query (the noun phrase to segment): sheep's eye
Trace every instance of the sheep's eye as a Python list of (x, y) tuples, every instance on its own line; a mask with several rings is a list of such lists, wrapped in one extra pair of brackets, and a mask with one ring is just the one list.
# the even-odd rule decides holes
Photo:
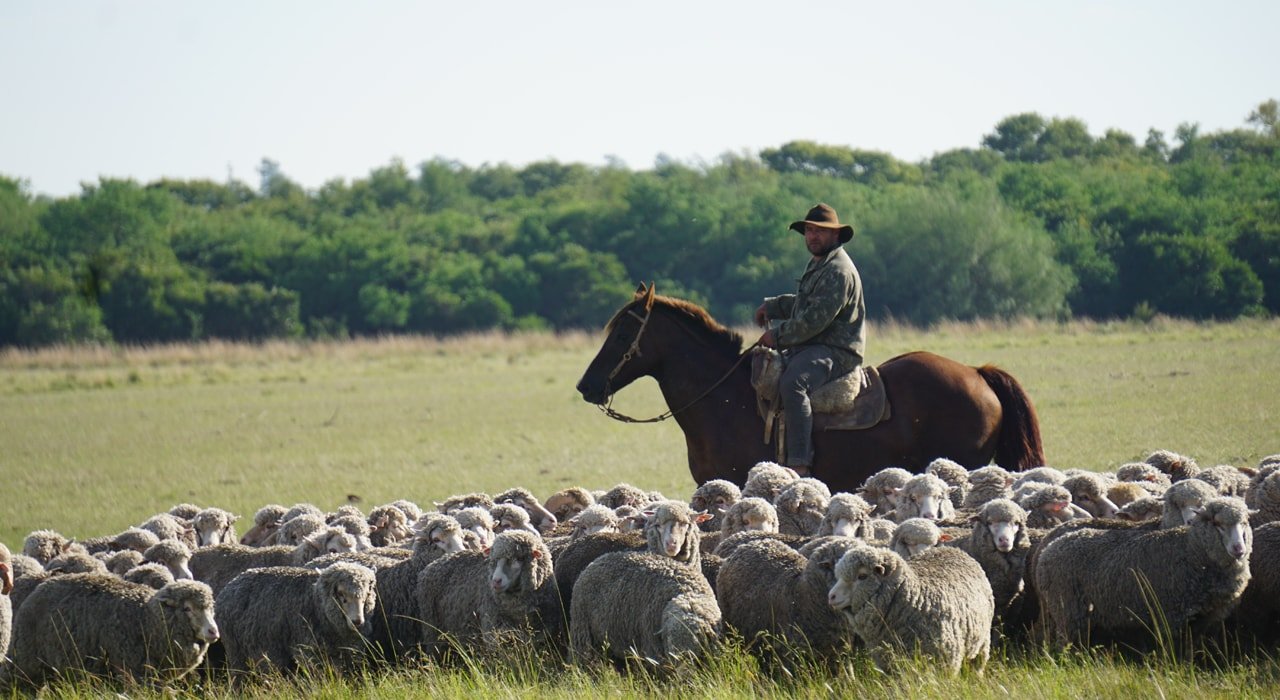
[(1077, 500), (1083, 502), (1091, 500), (1090, 496), (1084, 495), (1080, 495)]
[(860, 572), (857, 576), (858, 581), (859, 580), (863, 580), (867, 579), (868, 575), (868, 574), (864, 572)]

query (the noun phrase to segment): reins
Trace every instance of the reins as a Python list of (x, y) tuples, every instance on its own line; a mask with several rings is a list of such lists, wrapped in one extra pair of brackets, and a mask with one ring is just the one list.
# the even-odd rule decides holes
[(651, 307), (643, 318), (633, 309), (628, 309), (627, 314), (640, 321), (640, 327), (629, 349), (623, 354), (618, 363), (608, 376), (605, 385), (605, 391), (608, 398), (606, 404), (596, 404), (598, 408), (607, 416), (615, 420), (626, 423), (653, 423), (663, 421), (692, 406), (704, 398), (721, 385), (733, 374), (754, 348), (760, 345), (758, 341), (742, 351), (736, 361), (722, 377), (692, 400), (677, 409), (670, 409), (660, 415), (646, 419), (633, 418), (612, 408), (614, 394), (611, 390), (612, 381), (625, 365), (633, 358), (641, 355), (639, 344), (652, 312)]

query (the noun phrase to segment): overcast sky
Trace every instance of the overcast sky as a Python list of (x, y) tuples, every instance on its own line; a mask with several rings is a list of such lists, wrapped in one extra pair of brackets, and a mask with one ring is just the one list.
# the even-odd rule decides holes
[(538, 160), (599, 164), (617, 158), (634, 170), (650, 168), (659, 153), (685, 162), (710, 161), (728, 151), (753, 153), (800, 139), (886, 152), (912, 162), (953, 148), (976, 147), (1002, 118), (1024, 112), (1082, 119), (1096, 137), (1115, 127), (1142, 141), (1150, 127), (1172, 134), (1181, 122), (1199, 123), (1203, 132), (1241, 127), (1257, 104), (1280, 95), (1280, 1), (1026, 0), (870, 2), (718, 1), (323, 2), (219, 1), (215, 2), (3, 0), (0, 4), (0, 174), (28, 180), (31, 192), (65, 197), (100, 177), (238, 179), (256, 187), (261, 159), (277, 160), (286, 175), (309, 189), (336, 178), (351, 181), (399, 157), (410, 167), (439, 156), (475, 167), (503, 162), (519, 167)]

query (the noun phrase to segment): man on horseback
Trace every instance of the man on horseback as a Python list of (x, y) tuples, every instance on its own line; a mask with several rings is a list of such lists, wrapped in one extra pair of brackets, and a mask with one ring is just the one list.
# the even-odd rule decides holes
[(770, 320), (782, 321), (774, 328), (767, 328), (758, 341), (763, 346), (780, 350), (787, 361), (779, 385), (785, 417), (785, 463), (803, 476), (809, 475), (813, 462), (811, 393), (824, 384), (857, 368), (863, 363), (865, 340), (865, 306), (859, 273), (843, 247), (853, 236), (853, 226), (841, 225), (834, 208), (820, 203), (809, 210), (804, 219), (790, 224), (789, 228), (804, 236), (806, 245), (812, 256), (800, 280), (797, 293), (766, 298), (754, 315), (758, 326), (767, 326)]

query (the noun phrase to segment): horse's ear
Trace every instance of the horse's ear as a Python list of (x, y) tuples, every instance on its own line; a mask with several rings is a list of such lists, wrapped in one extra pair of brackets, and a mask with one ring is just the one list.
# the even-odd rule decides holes
[(648, 288), (644, 282), (641, 282), (635, 292), (634, 296), (638, 299), (644, 297), (648, 294)]
[(644, 298), (644, 303), (646, 310), (651, 310), (654, 300), (656, 284), (650, 283)]

